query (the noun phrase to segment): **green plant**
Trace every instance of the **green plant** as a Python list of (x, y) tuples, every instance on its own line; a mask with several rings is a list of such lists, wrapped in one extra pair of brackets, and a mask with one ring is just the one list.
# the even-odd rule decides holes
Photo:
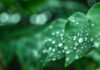
[(60, 18), (62, 19), (57, 19), (44, 25), (38, 26), (33, 26), (28, 24), (24, 25), (26, 24), (7, 25), (3, 26), (0, 27), (0, 49), (2, 53), (2, 59), (4, 63), (4, 64), (8, 64), (11, 60), (14, 55), (18, 55), (17, 56), (23, 68), (27, 70), (28, 69), (41, 70), (49, 61), (53, 61), (65, 58), (65, 66), (67, 66), (72, 63), (72, 62), (81, 58), (87, 54), (92, 50), (96, 48), (100, 49), (100, 17), (99, 19), (100, 13), (100, 3), (96, 3), (88, 12), (87, 14), (80, 12), (76, 12), (70, 16), (69, 15), (68, 19)]

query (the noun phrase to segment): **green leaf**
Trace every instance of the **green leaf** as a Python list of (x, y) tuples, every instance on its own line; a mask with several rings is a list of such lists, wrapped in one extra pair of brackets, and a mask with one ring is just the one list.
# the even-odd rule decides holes
[(65, 44), (67, 49), (66, 50), (66, 61), (65, 66), (69, 65), (70, 64), (74, 61), (82, 57), (88, 53), (92, 48), (92, 43), (90, 39), (90, 37), (88, 25), (88, 20), (85, 15), (85, 14), (78, 12), (76, 13), (75, 13), (69, 17), (65, 28), (64, 38), (65, 42), (64, 44)]
[(46, 56), (43, 61), (44, 62), (44, 66), (48, 61), (54, 61), (62, 58), (66, 55), (64, 53), (65, 51), (63, 45), (64, 47), (63, 40), (63, 34), (66, 22), (66, 20), (64, 19), (59, 19), (55, 21), (54, 21), (47, 27), (46, 28), (43, 32), (43, 36), (42, 36), (44, 40), (45, 44), (45, 46), (43, 50), (43, 55), (46, 54)]
[(100, 52), (97, 50), (95, 49), (91, 51), (87, 56), (87, 57), (92, 59), (93, 60), (98, 63), (100, 63)]
[(90, 33), (93, 38), (94, 42), (94, 47), (100, 47), (100, 3), (97, 3), (88, 11), (87, 16), (89, 20), (89, 25)]
[(18, 45), (19, 44), (17, 53), (21, 60), (21, 64), (22, 62), (25, 66), (29, 66), (29, 67), (33, 65), (35, 66), (33, 67), (37, 67), (34, 69), (38, 68), (38, 70), (43, 68), (42, 67), (50, 61), (54, 61), (62, 58), (66, 55), (64, 54), (63, 39), (63, 35), (64, 29), (66, 22), (66, 20), (64, 19), (60, 19), (56, 20), (48, 24), (47, 25), (47, 26), (41, 29), (38, 29), (41, 31), (39, 31), (33, 35), (28, 37), (25, 37), (20, 39), (16, 42), (17, 44), (15, 45)]

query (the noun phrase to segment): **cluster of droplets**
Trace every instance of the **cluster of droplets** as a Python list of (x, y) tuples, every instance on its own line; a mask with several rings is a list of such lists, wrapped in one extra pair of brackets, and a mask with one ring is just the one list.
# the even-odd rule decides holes
[[(65, 51), (67, 52), (66, 55), (67, 56), (68, 56), (67, 58), (66, 56), (66, 61), (70, 63), (72, 61), (70, 60), (79, 59), (81, 56), (82, 58), (82, 53), (85, 53), (85, 49), (87, 49), (87, 50), (92, 47), (91, 42), (93, 42), (93, 40), (94, 39), (90, 38), (89, 31), (86, 26), (82, 24), (83, 25), (80, 24), (81, 20), (79, 19), (77, 19), (80, 21), (76, 21), (78, 20), (74, 18), (75, 17), (71, 17), (67, 20), (70, 21), (67, 23), (70, 23), (69, 26), (75, 27), (71, 29), (69, 31), (67, 28), (67, 33), (65, 33), (65, 37), (64, 38), (66, 42), (65, 44), (69, 47), (67, 47), (69, 51)], [(78, 28), (74, 29), (76, 26)], [(84, 30), (85, 27), (87, 30)], [(74, 57), (70, 57), (71, 55)], [(99, 45), (97, 44), (96, 44), (97, 46)], [(73, 58), (75, 59), (72, 59)]]
[[(71, 16), (68, 20), (71, 22), (71, 23), (75, 23), (72, 25), (78, 25), (79, 24), (76, 20), (75, 22), (75, 18)], [(71, 20), (72, 21), (70, 21), (70, 20)]]
[[(63, 52), (59, 50), (63, 49), (63, 31), (55, 31), (57, 32), (53, 32), (50, 34), (50, 38), (49, 36), (45, 41), (45, 43), (47, 48), (44, 50), (43, 49), (43, 53), (48, 53), (49, 54), (49, 58), (52, 60), (56, 60), (56, 57), (57, 59), (60, 55), (59, 54), (62, 54)], [(55, 55), (57, 54), (58, 54), (59, 55)]]
[[(53, 60), (53, 61), (57, 59), (60, 59), (61, 57), (64, 57), (64, 53), (66, 52), (65, 50), (67, 50), (67, 47), (64, 47), (64, 44), (63, 43), (64, 43), (64, 40), (63, 41), (64, 27), (61, 26), (62, 24), (60, 26), (57, 27), (52, 25), (48, 27), (49, 28), (49, 31), (46, 31), (50, 33), (47, 34), (47, 38), (45, 38), (45, 49), (43, 51), (44, 54), (47, 54), (48, 58), (47, 58), (49, 62), (49, 60)], [(59, 22), (58, 25), (59, 25)], [(64, 24), (63, 25), (64, 26)], [(64, 50), (64, 49), (66, 49)], [(62, 28), (61, 28), (62, 27)]]

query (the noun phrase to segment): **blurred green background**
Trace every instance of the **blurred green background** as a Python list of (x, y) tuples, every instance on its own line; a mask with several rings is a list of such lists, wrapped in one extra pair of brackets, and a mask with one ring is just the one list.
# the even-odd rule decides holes
[[(15, 38), (12, 36), (16, 36), (16, 38), (19, 38), (20, 34), (17, 33), (18, 30), (22, 30), (19, 32), (22, 33), (23, 36), (25, 31), (26, 32), (28, 31), (23, 29), (25, 28), (32, 27), (40, 26), (40, 30), (42, 26), (48, 24), (53, 21), (59, 18), (66, 19), (73, 13), (79, 11), (84, 13), (88, 13), (86, 12), (96, 3), (100, 1), (94, 0), (0, 0), (0, 44), (1, 42), (0, 47), (3, 45), (1, 44), (8, 44), (7, 42), (13, 38)], [(46, 64), (46, 66), (42, 69), (45, 70), (100, 70), (100, 47), (99, 49), (95, 49), (91, 52), (85, 57), (78, 60), (74, 62), (70, 65), (68, 67), (64, 67), (64, 58), (56, 61), (52, 61)], [(20, 63), (24, 60), (20, 61), (16, 54), (13, 54), (8, 60), (6, 59), (9, 55), (10, 57), (9, 53), (14, 53), (15, 50), (13, 48), (9, 47), (4, 47), (6, 48), (5, 52), (7, 53), (2, 53), (2, 49), (0, 48), (0, 70), (36, 70), (32, 65), (34, 66), (36, 65), (32, 63), (30, 67), (30, 64), (30, 63), (24, 65), (24, 63)], [(12, 50), (8, 53), (7, 49), (8, 49)], [(1, 55), (5, 55), (4, 57), (6, 58), (2, 59), (3, 56)], [(14, 32), (16, 33), (11, 34), (9, 33)], [(29, 61), (29, 63), (31, 59), (32, 61), (32, 58), (30, 58)], [(26, 55), (25, 55), (25, 57), (30, 57)], [(31, 28), (30, 31), (29, 33), (31, 33)], [(28, 49), (26, 45), (25, 47)], [(30, 51), (28, 51), (29, 53), (30, 55)], [(37, 62), (34, 63), (38, 63), (38, 60)], [(22, 49), (25, 50), (27, 49)], [(21, 53), (23, 52), (18, 52)], [(20, 54), (19, 56), (21, 56)], [(27, 67), (28, 65), (29, 67)], [(13, 47), (13, 44), (12, 45)]]

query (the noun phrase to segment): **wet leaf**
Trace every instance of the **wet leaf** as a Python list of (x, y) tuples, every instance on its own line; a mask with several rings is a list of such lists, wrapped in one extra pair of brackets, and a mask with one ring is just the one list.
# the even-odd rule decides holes
[(64, 52), (65, 52), (64, 48), (63, 39), (63, 34), (66, 22), (66, 20), (64, 19), (59, 19), (57, 20), (52, 22), (43, 32), (43, 36), (42, 36), (44, 40), (45, 44), (44, 50), (43, 51), (43, 55), (46, 54), (46, 56), (44, 60), (42, 61), (46, 62), (44, 64), (48, 62), (49, 61), (53, 61), (63, 58), (65, 56)]
[(54, 61), (62, 58), (66, 55), (64, 55), (63, 38), (63, 34), (66, 21), (65, 19), (60, 19), (56, 20), (52, 22), (45, 27), (43, 27), (40, 29), (38, 30), (41, 30), (36, 33), (28, 37), (24, 37), (20, 39), (16, 42), (16, 46), (17, 45), (19, 44), (17, 53), (20, 59), (21, 59), (21, 63), (25, 64), (23, 65), (25, 66), (29, 66), (36, 65), (33, 67), (37, 67), (34, 69), (39, 68), (37, 69), (42, 69), (42, 67), (50, 61)]
[(87, 16), (89, 20), (89, 25), (90, 33), (93, 38), (94, 42), (94, 47), (100, 47), (100, 3), (97, 3), (88, 11)]
[(90, 37), (88, 25), (88, 20), (85, 15), (85, 14), (78, 12), (76, 13), (75, 13), (69, 17), (65, 28), (64, 38), (65, 42), (64, 44), (68, 47), (65, 48), (67, 48), (66, 53), (66, 61), (65, 66), (69, 65), (69, 64), (78, 59), (82, 57), (88, 53), (92, 48), (92, 43), (90, 39)]

